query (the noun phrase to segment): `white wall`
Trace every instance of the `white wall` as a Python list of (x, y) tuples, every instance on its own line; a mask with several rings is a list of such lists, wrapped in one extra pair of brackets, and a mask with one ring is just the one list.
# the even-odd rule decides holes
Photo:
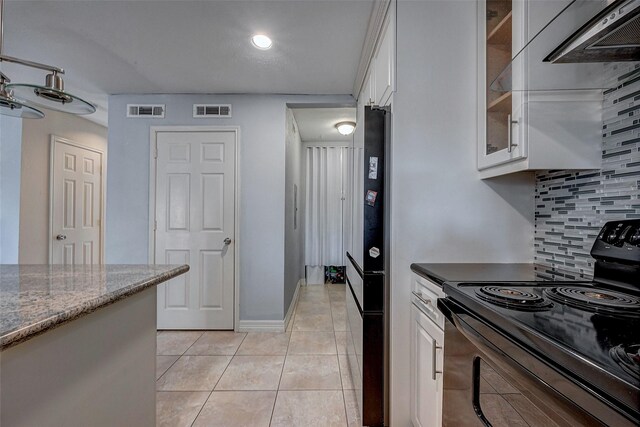
[(18, 264), (19, 244), (20, 200), (20, 171), (22, 119), (6, 116), (0, 116), (0, 264)]
[(476, 167), (476, 2), (471, 0), (457, 1), (399, 1), (397, 5), (397, 91), (393, 97), (391, 225), (392, 229), (391, 302), (391, 425), (395, 427), (410, 426), (409, 395), (410, 264), (414, 262), (533, 262), (533, 176), (513, 176), (487, 181), (480, 181)]
[[(286, 159), (285, 168), (285, 207), (284, 278), (285, 282), (284, 293), (284, 308), (286, 313), (292, 301), (298, 281), (304, 277), (304, 229), (303, 225), (304, 209), (304, 182), (302, 174), (302, 145), (296, 120), (291, 109), (287, 108), (286, 112), (285, 155)], [(294, 185), (297, 186), (297, 215), (295, 214), (294, 197)], [(297, 225), (294, 229), (294, 215), (296, 215)]]
[[(106, 261), (110, 263), (148, 263), (149, 217), (148, 201), (149, 181), (149, 126), (178, 125), (213, 125), (240, 126), (240, 234), (237, 238), (240, 246), (239, 272), (240, 320), (282, 320), (284, 316), (285, 166), (285, 128), (287, 103), (353, 103), (352, 96), (217, 95), (116, 95), (109, 98), (109, 140), (106, 241)], [(195, 103), (229, 103), (233, 105), (233, 117), (226, 119), (193, 119), (191, 105)], [(127, 103), (153, 103), (166, 104), (166, 119), (126, 119), (126, 107)]]
[(23, 120), (22, 137), (22, 160), (20, 214), (20, 245), (19, 262), (28, 264), (49, 263), (49, 234), (50, 145), (51, 135), (62, 137), (93, 148), (107, 151), (107, 128), (79, 116), (48, 110), (43, 110), (47, 116), (43, 119), (33, 120)]

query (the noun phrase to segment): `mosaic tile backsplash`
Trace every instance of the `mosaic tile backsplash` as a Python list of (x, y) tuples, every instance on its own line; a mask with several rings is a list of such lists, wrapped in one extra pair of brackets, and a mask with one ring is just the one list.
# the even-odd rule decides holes
[(536, 263), (591, 276), (593, 272), (593, 260), (588, 253), (602, 225), (609, 220), (640, 218), (640, 64), (636, 63), (612, 65), (607, 72), (617, 88), (604, 93), (603, 126), (602, 169), (590, 171), (544, 171), (536, 174), (535, 202), (535, 255)]

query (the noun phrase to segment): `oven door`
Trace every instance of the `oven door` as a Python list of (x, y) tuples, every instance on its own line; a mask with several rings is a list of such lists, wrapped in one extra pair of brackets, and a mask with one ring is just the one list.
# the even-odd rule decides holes
[(443, 425), (455, 427), (478, 426), (514, 426), (541, 425), (546, 427), (565, 426), (636, 426), (634, 422), (614, 409), (601, 397), (570, 380), (545, 362), (514, 342), (449, 298), (438, 299), (438, 306), (445, 316), (445, 335), (443, 389)]

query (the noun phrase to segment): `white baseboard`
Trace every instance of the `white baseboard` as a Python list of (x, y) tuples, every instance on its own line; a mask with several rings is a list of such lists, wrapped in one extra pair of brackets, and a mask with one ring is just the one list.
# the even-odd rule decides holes
[(240, 320), (239, 323), (238, 332), (285, 332), (284, 320)]
[(237, 330), (239, 332), (285, 332), (287, 329), (296, 307), (298, 299), (298, 295), (300, 287), (305, 285), (305, 279), (300, 279), (297, 284), (295, 292), (285, 317), (283, 320), (240, 320)]
[(298, 295), (300, 287), (305, 285), (305, 279), (303, 278), (298, 281), (298, 282), (291, 302), (286, 314), (284, 321), (284, 327), (286, 332), (289, 326), (289, 322), (290, 322), (298, 302)]

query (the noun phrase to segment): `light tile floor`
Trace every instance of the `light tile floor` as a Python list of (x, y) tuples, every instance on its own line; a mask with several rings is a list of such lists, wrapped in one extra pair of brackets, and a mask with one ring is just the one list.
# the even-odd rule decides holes
[(347, 370), (346, 349), (346, 331), (345, 285), (301, 286), (294, 314), (286, 333), (254, 333), (175, 331), (158, 331), (157, 370), (157, 426), (198, 426), (251, 427), (272, 426), (293, 427), (332, 426), (349, 427), (357, 425), (355, 395)]

